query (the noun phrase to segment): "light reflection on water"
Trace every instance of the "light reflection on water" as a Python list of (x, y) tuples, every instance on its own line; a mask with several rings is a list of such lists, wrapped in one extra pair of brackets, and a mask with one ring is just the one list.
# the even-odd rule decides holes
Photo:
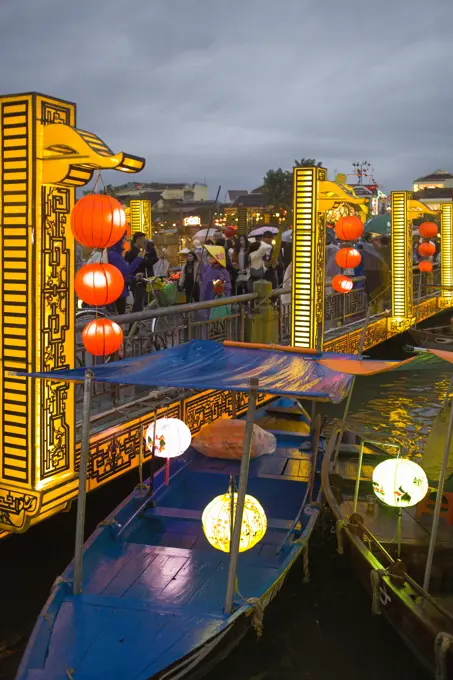
[[(357, 378), (346, 426), (366, 439), (399, 444), (404, 455), (421, 455), (425, 441), (443, 401), (452, 374), (448, 371), (421, 371), (398, 373), (389, 373), (378, 376)], [(340, 405), (322, 405), (320, 409), (321, 413), (327, 415), (326, 434), (341, 420), (344, 408), (344, 403)]]

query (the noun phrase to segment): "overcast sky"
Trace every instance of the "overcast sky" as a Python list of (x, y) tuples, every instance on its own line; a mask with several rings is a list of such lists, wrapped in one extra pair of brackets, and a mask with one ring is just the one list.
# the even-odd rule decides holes
[[(0, 0), (0, 90), (5, 93), (39, 91), (78, 103), (78, 126), (97, 133), (115, 152), (122, 150), (147, 157), (147, 167), (137, 178), (160, 181), (207, 181), (214, 196), (217, 188), (254, 188), (269, 167), (291, 167), (294, 158), (316, 157), (332, 172), (351, 172), (351, 161), (368, 159), (375, 168), (376, 178), (386, 190), (408, 188), (414, 178), (440, 168), (453, 171), (453, 0), (196, 0)], [(105, 181), (121, 183), (125, 176), (113, 172)]]

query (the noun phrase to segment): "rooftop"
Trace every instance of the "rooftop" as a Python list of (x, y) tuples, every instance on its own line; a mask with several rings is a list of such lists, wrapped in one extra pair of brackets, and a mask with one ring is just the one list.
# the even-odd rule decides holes
[(241, 196), (249, 194), (248, 190), (228, 190), (228, 195), (230, 200), (233, 201), (237, 199), (237, 198)]
[(241, 195), (233, 202), (232, 207), (246, 207), (261, 208), (266, 206), (267, 204), (264, 194), (260, 193), (250, 193), (252, 194)]
[(453, 179), (453, 175), (447, 171), (439, 169), (434, 172), (430, 174), (416, 179), (415, 182), (439, 181), (442, 181), (448, 179)]

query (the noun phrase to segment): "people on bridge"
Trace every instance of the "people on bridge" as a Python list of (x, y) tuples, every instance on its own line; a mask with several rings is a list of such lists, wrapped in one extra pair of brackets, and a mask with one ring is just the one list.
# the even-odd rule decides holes
[(248, 255), (249, 245), (247, 237), (241, 234), (236, 241), (235, 246), (232, 252), (232, 264), (236, 271), (236, 294), (239, 295), (247, 293), (247, 282), (250, 276), (250, 273), (248, 267)]
[(129, 292), (129, 288), (132, 278), (142, 264), (145, 256), (145, 250), (141, 250), (129, 264), (123, 256), (124, 245), (126, 240), (126, 231), (121, 239), (115, 244), (108, 249), (108, 262), (118, 268), (123, 276), (124, 282), (124, 287), (120, 297), (115, 303), (116, 311), (119, 314), (124, 314), (126, 310), (126, 302)]
[(130, 250), (126, 252), (125, 257), (126, 262), (130, 265), (141, 252), (144, 251), (144, 256), (136, 272), (136, 278), (132, 279), (130, 285), (134, 300), (132, 312), (142, 311), (145, 305), (146, 297), (147, 284), (142, 280), (142, 276), (147, 277), (153, 272), (153, 266), (157, 260), (157, 255), (153, 256), (152, 250), (148, 248), (148, 244), (146, 236), (143, 232), (135, 232), (133, 236)]
[[(223, 294), (225, 298), (231, 296), (231, 281), (230, 276), (225, 266), (226, 262), (225, 253), (222, 254), (220, 246), (206, 246), (207, 256), (207, 261), (200, 263), (199, 268), (200, 292), (200, 301), (206, 301), (213, 300), (216, 296), (214, 282), (219, 281), (223, 283)], [(210, 318), (210, 309), (202, 310), (199, 314), (201, 319), (206, 320)]]
[(170, 264), (166, 257), (166, 250), (162, 249), (160, 253), (159, 257), (157, 261), (153, 267), (153, 275), (156, 277), (160, 277), (167, 278)]
[(178, 284), (179, 291), (185, 291), (186, 303), (197, 302), (199, 301), (199, 293), (200, 289), (199, 282), (199, 264), (197, 255), (193, 250), (186, 254), (186, 262), (182, 268)]

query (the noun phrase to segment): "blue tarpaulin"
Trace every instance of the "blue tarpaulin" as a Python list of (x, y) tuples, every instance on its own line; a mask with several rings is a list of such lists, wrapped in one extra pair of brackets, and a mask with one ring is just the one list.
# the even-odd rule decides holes
[[(347, 395), (352, 376), (331, 369), (318, 363), (315, 358), (301, 354), (279, 351), (237, 347), (228, 347), (213, 341), (192, 341), (186, 344), (151, 354), (91, 367), (96, 382), (101, 382), (156, 387), (172, 387), (201, 390), (212, 389), (246, 392), (250, 390), (250, 379), (255, 378), (259, 380), (258, 391), (272, 394), (297, 396), (339, 403)], [(86, 368), (28, 374), (35, 377), (65, 381), (83, 380)], [(337, 358), (339, 354), (319, 353), (316, 358)]]

